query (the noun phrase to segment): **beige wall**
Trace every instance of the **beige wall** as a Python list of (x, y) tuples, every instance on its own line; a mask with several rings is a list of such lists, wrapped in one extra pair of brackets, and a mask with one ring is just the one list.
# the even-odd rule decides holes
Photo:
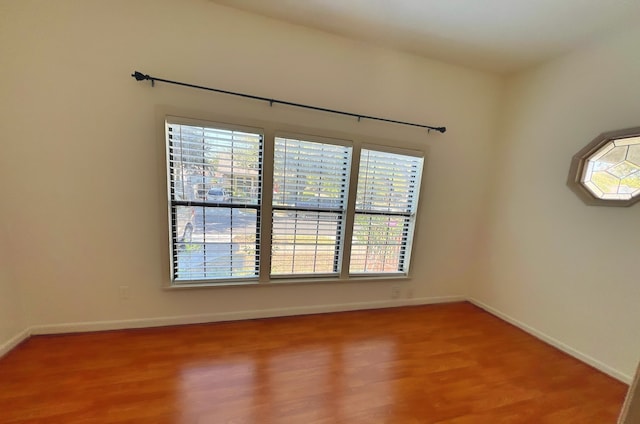
[(630, 380), (640, 355), (640, 339), (638, 335), (640, 319), (640, 288), (637, 263), (640, 256), (640, 209), (587, 206), (565, 185), (571, 157), (601, 132), (635, 126), (640, 124), (640, 57), (636, 53), (640, 36), (640, 28), (626, 30), (543, 66), (509, 79), (507, 86), (503, 133), (498, 146), (493, 185), (495, 190), (492, 210), (491, 241), (488, 247), (489, 278), (471, 286), (470, 294), (477, 300), (566, 348), (591, 363), (625, 380)]
[[(387, 50), (223, 8), (205, 0), (23, 1), (4, 1), (0, 7), (0, 56), (2, 60), (0, 123), (3, 133), (3, 151), (13, 158), (7, 164), (10, 229), (2, 242), (12, 250), (15, 284), (22, 286), (27, 324), (42, 332), (207, 320), (222, 316), (253, 316), (402, 304), (411, 290), (416, 303), (465, 295), (466, 285), (477, 276), (477, 250), (483, 226), (489, 164), (502, 82), (498, 77)], [(392, 282), (351, 283), (165, 291), (161, 288), (168, 278), (167, 236), (163, 139), (159, 119), (163, 110), (201, 117), (224, 115), (286, 122), (306, 127), (325, 128), (395, 140), (400, 146), (428, 150), (426, 177), (416, 239), (413, 278), (402, 283), (403, 299), (390, 301)], [(449, 126), (444, 136), (406, 127), (365, 122), (319, 113), (304, 112), (178, 87), (138, 83), (129, 76), (134, 70), (174, 79), (360, 113)], [(120, 300), (117, 293), (120, 285), (130, 286), (131, 299)], [(4, 338), (21, 329), (20, 325), (0, 334)], [(9, 311), (9, 319), (18, 322), (17, 313)]]
[[(12, 188), (15, 177), (8, 172), (9, 166), (16, 159), (12, 157), (10, 144), (3, 136), (2, 149), (0, 156), (0, 193), (6, 195), (0, 203), (0, 357), (4, 355), (26, 336), (28, 327), (26, 314), (23, 305), (22, 286), (14, 277), (14, 258), (9, 239), (9, 232), (15, 232), (15, 217), (9, 213), (10, 202), (7, 194)], [(0, 98), (4, 98), (4, 92), (0, 90)]]
[(0, 350), (0, 356), (4, 355), (12, 348), (26, 335), (27, 325), (26, 317), (22, 305), (23, 299), (20, 292), (20, 287), (11, 276), (9, 269), (9, 263), (4, 259), (6, 258), (4, 249), (0, 246)]

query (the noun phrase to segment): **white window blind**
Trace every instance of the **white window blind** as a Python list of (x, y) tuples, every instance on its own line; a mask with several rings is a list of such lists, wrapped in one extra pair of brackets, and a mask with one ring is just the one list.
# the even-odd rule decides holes
[(167, 119), (166, 124), (171, 242), (171, 270), (174, 283), (187, 282), (195, 280), (219, 280), (239, 278), (257, 278), (259, 269), (260, 211), (262, 183), (262, 154), (263, 136), (257, 132), (235, 129), (216, 124), (186, 125), (179, 120)]
[(355, 210), (350, 263), (350, 274), (375, 273), (407, 273), (410, 248), (413, 232), (423, 161), (421, 157), (363, 149), (361, 154)]
[(347, 146), (319, 142), (276, 137), (274, 155), (273, 219), (271, 271), (271, 276), (304, 275), (339, 275), (345, 210), (351, 158), (351, 148)]

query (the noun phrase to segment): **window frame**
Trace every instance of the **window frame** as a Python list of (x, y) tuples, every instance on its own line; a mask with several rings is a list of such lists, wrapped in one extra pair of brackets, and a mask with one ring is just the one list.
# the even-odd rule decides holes
[[(427, 160), (427, 146), (423, 147), (414, 140), (401, 141), (339, 131), (298, 126), (276, 122), (206, 114), (190, 112), (187, 118), (184, 111), (167, 108), (159, 111), (157, 117), (164, 130), (161, 135), (165, 146), (165, 155), (162, 160), (166, 175), (166, 200), (168, 229), (167, 257), (170, 263), (164, 267), (167, 277), (163, 285), (164, 289), (177, 289), (236, 286), (270, 286), (293, 284), (316, 284), (376, 281), (401, 281), (411, 278), (415, 238), (418, 233), (419, 213), (423, 199), (422, 193), (426, 176), (424, 170)], [(262, 135), (262, 192), (260, 196), (261, 202), (258, 212), (259, 242), (255, 248), (261, 253), (257, 277), (242, 279), (238, 278), (224, 279), (182, 280), (177, 284), (173, 281), (172, 246), (173, 240), (170, 195), (170, 175), (168, 169), (168, 151), (166, 122), (171, 119), (172, 123), (201, 126), (258, 133)], [(273, 227), (273, 184), (275, 137), (287, 137), (296, 139), (330, 143), (351, 147), (351, 160), (347, 175), (347, 179), (342, 237), (342, 244), (339, 273), (326, 275), (295, 274), (284, 277), (277, 275), (271, 276), (271, 243)], [(411, 230), (412, 236), (407, 240), (406, 272), (390, 273), (360, 273), (350, 274), (349, 270), (360, 157), (362, 149), (367, 149), (419, 157), (423, 159), (421, 174), (418, 179), (418, 200)]]

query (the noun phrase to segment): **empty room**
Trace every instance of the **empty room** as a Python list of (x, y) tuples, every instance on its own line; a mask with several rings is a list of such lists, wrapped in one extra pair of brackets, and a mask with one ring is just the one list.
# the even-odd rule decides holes
[(0, 423), (361, 423), (470, 424), (519, 423), (640, 424), (636, 373), (640, 357), (640, 72), (640, 2), (594, 0), (532, 1), (148, 0), (0, 0), (0, 189)]

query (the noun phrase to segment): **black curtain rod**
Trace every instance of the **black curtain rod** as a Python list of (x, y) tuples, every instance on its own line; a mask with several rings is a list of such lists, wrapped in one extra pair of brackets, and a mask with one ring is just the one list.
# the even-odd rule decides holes
[(395, 120), (364, 115), (330, 109), (280, 100), (246, 94), (219, 89), (202, 86), (181, 82), (154, 77), (137, 71), (130, 75), (138, 81), (149, 80), (154, 87), (156, 81), (193, 88), (216, 92), (226, 94), (268, 102), (272, 105), (275, 103), (285, 105), (337, 114), (349, 116), (357, 118), (358, 120), (365, 119), (373, 120), (410, 126), (425, 128), (430, 131), (433, 130), (443, 133), (446, 131), (446, 127), (437, 127)]

